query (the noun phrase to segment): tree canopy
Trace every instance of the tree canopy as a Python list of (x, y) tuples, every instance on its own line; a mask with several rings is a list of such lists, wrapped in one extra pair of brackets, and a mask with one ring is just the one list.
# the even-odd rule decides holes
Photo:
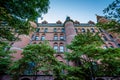
[(117, 0), (113, 1), (110, 5), (109, 3), (108, 7), (103, 10), (104, 15), (105, 13), (104, 19), (105, 17), (108, 21), (104, 23), (102, 23), (98, 22), (97, 25), (97, 26), (102, 28), (110, 32), (120, 33), (120, 0)]
[(23, 0), (4, 0), (6, 1), (0, 0), (0, 16), (1, 14), (0, 19), (0, 32), (1, 38), (0, 36), (0, 41), (2, 41), (2, 39), (6, 39), (11, 41), (14, 40), (15, 35), (18, 34), (28, 34), (31, 29), (29, 21), (36, 21), (37, 18), (43, 16), (41, 15), (47, 13), (47, 12), (49, 8), (49, 0), (29, 0), (31, 1)]
[(75, 37), (70, 45), (69, 45), (66, 47), (72, 51), (70, 52), (66, 52), (65, 55), (66, 53), (66, 58), (68, 61), (72, 61), (74, 64), (74, 66), (68, 66), (68, 68), (66, 68), (68, 72), (66, 76), (67, 76), (68, 80), (93, 80), (95, 77), (100, 76), (116, 76), (120, 74), (119, 66), (120, 66), (119, 58), (120, 54), (120, 48), (114, 48), (102, 49), (101, 46), (103, 43), (103, 42), (99, 36), (97, 35), (99, 34), (94, 34), (87, 32), (89, 33), (79, 34), (76, 36)]
[(20, 75), (37, 75), (37, 73), (39, 73), (43, 75), (53, 75), (55, 78), (59, 73), (60, 75), (62, 68), (63, 70), (62, 66), (62, 64), (64, 68), (64, 64), (60, 62), (56, 59), (54, 55), (55, 53), (55, 52), (51, 46), (50, 48), (50, 44), (49, 46), (48, 42), (43, 42), (45, 43), (37, 44), (31, 44), (25, 47), (22, 53), (23, 57), (20, 60), (16, 61), (13, 63), (11, 68), (10, 69), (10, 73), (14, 76), (12, 77), (16, 80), (18, 80), (18, 79)]

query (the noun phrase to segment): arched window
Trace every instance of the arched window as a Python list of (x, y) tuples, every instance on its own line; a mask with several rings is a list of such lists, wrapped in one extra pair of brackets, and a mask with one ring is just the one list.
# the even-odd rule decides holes
[(58, 51), (58, 44), (59, 43), (55, 42), (53, 48), (57, 53)]
[(64, 52), (64, 44), (62, 43), (60, 43), (60, 52)]
[(109, 43), (109, 47), (112, 48), (114, 48), (112, 43)]

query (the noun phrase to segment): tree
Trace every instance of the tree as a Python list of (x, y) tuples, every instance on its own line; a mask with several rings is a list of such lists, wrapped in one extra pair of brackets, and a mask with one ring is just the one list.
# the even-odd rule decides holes
[[(38, 72), (42, 72), (40, 73), (43, 74), (53, 75), (53, 77), (55, 77), (60, 73), (58, 72), (62, 70), (62, 65), (65, 65), (63, 64), (57, 60), (54, 56), (55, 52), (49, 45), (48, 43), (44, 42), (45, 43), (37, 44), (31, 44), (25, 47), (22, 53), (23, 57), (19, 60), (13, 63), (11, 68), (10, 72), (12, 75), (14, 80), (18, 80), (19, 76), (22, 75), (37, 75)], [(57, 71), (58, 73), (56, 73)]]
[(74, 66), (68, 66), (70, 67), (66, 70), (68, 71), (67, 75), (68, 80), (89, 80), (87, 79), (92, 80), (90, 79), (94, 77), (93, 67), (94, 66), (93, 63), (96, 63), (98, 59), (97, 59), (96, 55), (97, 57), (97, 53), (99, 53), (101, 51), (100, 46), (102, 42), (100, 36), (99, 38), (98, 34), (93, 34), (89, 32), (83, 34), (79, 34), (76, 36), (75, 37), (71, 44), (66, 47), (71, 50), (70, 54), (68, 51), (66, 54), (66, 58), (69, 62), (70, 61), (74, 62)]
[(66, 58), (68, 61), (72, 61), (74, 64), (74, 66), (69, 66), (67, 69), (68, 72), (66, 76), (67, 76), (68, 80), (95, 80), (94, 78), (97, 76), (115, 76), (120, 75), (120, 68), (119, 70), (120, 63), (119, 61), (120, 57), (119, 59), (120, 53), (120, 48), (113, 48), (103, 49), (101, 48), (101, 44), (103, 43), (101, 39), (97, 34), (93, 34), (88, 32), (89, 33), (79, 34), (76, 36), (75, 37), (71, 44), (66, 47), (71, 50), (70, 54), (68, 51), (66, 54)]
[(120, 48), (107, 48), (109, 49), (102, 50), (99, 55), (98, 58), (99, 58), (101, 63), (98, 65), (99, 69), (98, 67), (97, 73), (100, 73), (96, 75), (99, 76), (119, 76), (120, 74), (120, 61), (119, 63), (120, 57), (119, 59), (120, 55)]
[(1, 38), (0, 36), (0, 41), (3, 41), (3, 39), (8, 39), (6, 40), (14, 41), (16, 36), (15, 35), (25, 34), (29, 34), (30, 29), (31, 31), (30, 21), (35, 21), (39, 16), (40, 18), (42, 14), (47, 13), (49, 6), (49, 0), (29, 0), (31, 1), (23, 0), (11, 0), (3, 1), (1, 0), (0, 3), (0, 16), (1, 14), (0, 19), (0, 32)]
[(120, 22), (120, 0), (116, 0), (114, 1), (110, 4), (109, 5), (108, 7), (103, 10), (104, 14), (106, 14), (106, 17), (109, 19), (114, 19), (119, 22)]
[[(8, 63), (11, 61), (10, 58), (5, 58), (9, 56), (10, 56), (9, 51), (11, 45), (17, 40), (18, 40), (19, 36), (19, 35), (24, 34), (29, 34), (29, 33), (32, 29), (31, 24), (30, 26), (30, 21), (31, 21), (35, 22), (37, 18), (43, 16), (41, 15), (47, 13), (47, 12), (49, 8), (49, 0), (29, 0), (31, 1), (25, 0), (4, 0), (6, 1), (0, 0), (0, 54), (1, 52), (0, 59), (0, 69), (5, 72), (7, 72), (7, 68), (6, 70), (5, 66), (9, 67)], [(6, 45), (3, 45), (4, 44)], [(10, 47), (7, 47), (8, 46)]]
[(104, 23), (102, 23), (98, 22), (97, 25), (98, 27), (102, 27), (101, 28), (106, 30), (110, 32), (120, 33), (119, 29), (120, 31), (120, 0), (116, 0), (114, 1), (112, 2), (114, 3), (109, 4), (109, 6), (103, 10), (103, 12), (105, 15), (104, 19), (105, 18), (109, 20), (108, 21)]

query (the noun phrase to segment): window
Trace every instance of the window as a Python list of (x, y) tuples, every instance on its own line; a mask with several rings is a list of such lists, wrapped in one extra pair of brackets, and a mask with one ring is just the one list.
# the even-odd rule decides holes
[(58, 29), (54, 28), (54, 32), (57, 32), (57, 30)]
[(77, 28), (75, 28), (75, 31), (78, 32)]
[(120, 47), (120, 43), (118, 43), (119, 48)]
[(103, 31), (100, 27), (99, 30), (100, 32), (104, 32)]
[(44, 32), (48, 32), (48, 28), (45, 28)]
[(54, 36), (54, 40), (58, 40), (58, 37), (56, 33)]
[(60, 51), (60, 52), (64, 52), (64, 47), (63, 43), (60, 43), (60, 49), (59, 47)]
[(110, 36), (109, 34), (110, 38), (114, 38), (113, 37), (110, 33)]
[(61, 30), (61, 32), (64, 32), (65, 31), (63, 27)]
[(57, 52), (58, 52), (58, 45), (55, 41), (53, 49)]
[(60, 40), (64, 40), (64, 35), (62, 34), (60, 34)]
[(95, 32), (94, 28), (91, 28), (91, 31), (94, 32)]
[(40, 32), (40, 28), (36, 28), (36, 32)]
[(55, 45), (54, 48), (55, 51), (58, 52), (58, 46)]
[(107, 36), (103, 36), (103, 38), (106, 42), (107, 41), (109, 40), (105, 37)]
[(103, 46), (104, 49), (107, 49), (107, 46)]
[(113, 43), (109, 43), (109, 47), (112, 48), (114, 48), (112, 44)]
[(35, 36), (35, 40), (39, 40), (39, 37), (37, 36)]
[(60, 47), (60, 52), (64, 52), (64, 46), (62, 44)]
[(45, 40), (45, 36), (43, 36), (45, 35), (41, 36), (41, 40)]
[(82, 28), (82, 32), (85, 32), (85, 30), (86, 29)]

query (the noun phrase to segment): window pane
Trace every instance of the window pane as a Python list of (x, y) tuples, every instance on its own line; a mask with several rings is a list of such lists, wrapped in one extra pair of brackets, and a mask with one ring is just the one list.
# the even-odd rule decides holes
[(36, 28), (36, 32), (40, 32), (40, 28)]
[(57, 53), (58, 51), (58, 46), (54, 46), (54, 49)]
[(41, 40), (45, 40), (45, 36), (43, 36), (42, 35)]
[(54, 28), (54, 32), (57, 32), (57, 30), (58, 29)]
[(58, 40), (58, 36), (54, 36), (54, 40)]
[(64, 46), (60, 46), (60, 52), (64, 52)]
[(82, 28), (82, 32), (85, 32), (85, 30), (86, 29)]
[(35, 40), (39, 40), (39, 37), (37, 36), (35, 36)]
[(44, 32), (48, 32), (48, 28), (45, 28)]
[(64, 36), (60, 36), (60, 40), (64, 40)]
[(64, 28), (62, 28), (61, 32), (64, 32)]

